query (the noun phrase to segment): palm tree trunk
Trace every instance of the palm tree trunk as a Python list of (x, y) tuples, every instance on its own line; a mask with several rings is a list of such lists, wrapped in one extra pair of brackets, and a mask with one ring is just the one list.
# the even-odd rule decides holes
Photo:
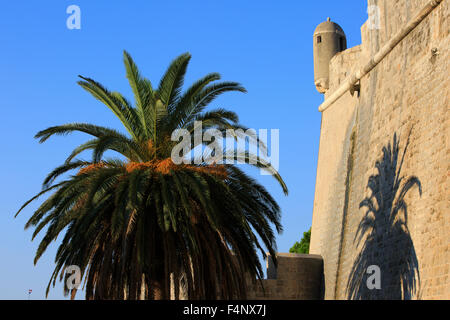
[(152, 282), (151, 280), (151, 293), (152, 297), (150, 297), (154, 300), (164, 300), (166, 299), (165, 294), (165, 290), (164, 285), (165, 281), (164, 280), (160, 281), (153, 280)]

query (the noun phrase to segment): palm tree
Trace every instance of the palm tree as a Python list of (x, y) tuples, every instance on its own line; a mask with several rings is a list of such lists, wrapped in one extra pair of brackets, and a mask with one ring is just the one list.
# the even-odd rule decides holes
[[(43, 195), (50, 194), (27, 222), (25, 228), (34, 227), (33, 239), (46, 227), (46, 232), (40, 243), (34, 261), (35, 265), (50, 244), (60, 233), (65, 232), (56, 254), (56, 266), (48, 284), (47, 293), (59, 276), (61, 282), (69, 265), (76, 265), (80, 267), (86, 291), (86, 299), (180, 299), (182, 287), (188, 299), (221, 299), (246, 298), (246, 275), (262, 278), (263, 274), (257, 252), (265, 255), (264, 245), (275, 258), (276, 246), (272, 224), (278, 233), (282, 231), (279, 206), (264, 187), (235, 166), (211, 162), (207, 158), (198, 164), (175, 164), (171, 158), (172, 149), (179, 142), (170, 140), (175, 129), (185, 129), (192, 134), (198, 121), (202, 121), (202, 130), (215, 129), (223, 133), (230, 129), (247, 129), (240, 125), (236, 113), (221, 109), (205, 112), (206, 106), (223, 93), (232, 91), (247, 92), (240, 84), (233, 82), (215, 82), (221, 78), (217, 73), (207, 74), (182, 93), (184, 78), (191, 56), (187, 53), (180, 56), (171, 63), (155, 90), (149, 80), (141, 76), (136, 65), (128, 53), (124, 51), (124, 61), (127, 77), (135, 98), (135, 107), (119, 92), (111, 92), (94, 80), (80, 76), (79, 85), (108, 107), (120, 120), (127, 133), (91, 124), (75, 123), (51, 127), (36, 134), (41, 143), (55, 135), (65, 135), (75, 131), (90, 134), (92, 139), (74, 149), (64, 164), (52, 171), (44, 181), (42, 191), (25, 203), (16, 215), (31, 202)], [(244, 150), (233, 153), (235, 160), (251, 162), (254, 166), (271, 171), (287, 195), (287, 188), (279, 174), (259, 157)], [(85, 150), (92, 150), (92, 160), (88, 161), (75, 158)], [(74, 170), (75, 174), (56, 184), (55, 179)], [(112, 159), (103, 157), (106, 151), (114, 151), (120, 155)], [(204, 142), (193, 142), (190, 148), (203, 147)], [(251, 142), (263, 146), (262, 142), (255, 139)], [(78, 290), (72, 289), (72, 299)], [(71, 292), (65, 287), (65, 294)]]

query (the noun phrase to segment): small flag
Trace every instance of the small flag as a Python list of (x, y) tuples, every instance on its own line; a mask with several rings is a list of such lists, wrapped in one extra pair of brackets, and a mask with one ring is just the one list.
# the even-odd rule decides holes
[(28, 292), (30, 295), (32, 293), (32, 289), (29, 289)]

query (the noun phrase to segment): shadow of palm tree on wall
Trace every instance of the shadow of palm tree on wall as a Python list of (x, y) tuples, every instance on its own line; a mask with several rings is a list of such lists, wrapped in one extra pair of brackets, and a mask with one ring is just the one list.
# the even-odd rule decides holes
[[(410, 133), (399, 164), (399, 141), (396, 134), (394, 134), (393, 142), (382, 148), (383, 156), (375, 165), (377, 173), (369, 178), (367, 187), (371, 194), (360, 203), (360, 208), (366, 208), (367, 210), (359, 226), (354, 240), (359, 248), (363, 239), (362, 248), (353, 265), (348, 281), (347, 288), (348, 298), (360, 300), (385, 299), (393, 300), (404, 299), (411, 299), (420, 285), (420, 277), (417, 257), (407, 224), (408, 212), (405, 196), (414, 186), (418, 187), (421, 197), (422, 191), (420, 180), (416, 176), (406, 177), (401, 175), (402, 166), (409, 143)], [(371, 265), (379, 266), (381, 278), (381, 289), (369, 289), (367, 281), (371, 275), (366, 272)]]

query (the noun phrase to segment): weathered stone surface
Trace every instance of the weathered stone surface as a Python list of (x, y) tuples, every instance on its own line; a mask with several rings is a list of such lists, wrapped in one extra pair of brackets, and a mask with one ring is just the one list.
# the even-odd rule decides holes
[(317, 300), (322, 298), (321, 286), (323, 277), (323, 261), (321, 257), (316, 255), (284, 254), (277, 254), (278, 266), (277, 270), (268, 258), (268, 270), (269, 279), (262, 281), (262, 287), (259, 281), (248, 279), (248, 300)]
[[(450, 299), (450, 191), (449, 100), (450, 75), (448, 1), (444, 1), (427, 17), (373, 70), (360, 81), (360, 93), (352, 95), (348, 92), (323, 113), (311, 243), (311, 253), (320, 255), (324, 258), (325, 294), (326, 299), (368, 298)], [(362, 45), (337, 54), (331, 61), (328, 97), (336, 90), (346, 77), (363, 64), (429, 1), (423, 0), (370, 0), (368, 4), (380, 7), (380, 30), (369, 30), (367, 23), (362, 27)], [(351, 286), (355, 264), (362, 262), (381, 266), (383, 288), (377, 292), (364, 290), (365, 283)], [(369, 181), (378, 181), (380, 187), (371, 200), (378, 214), (370, 216), (376, 220), (377, 230), (364, 232), (360, 245), (354, 240), (368, 207), (360, 207), (364, 199), (371, 196), (371, 190), (367, 188)], [(404, 176), (400, 189), (409, 177), (416, 177), (421, 183), (421, 195), (417, 184), (404, 195), (404, 203), (407, 207), (407, 219), (401, 210), (397, 217), (397, 223), (382, 220), (393, 212), (402, 193), (394, 187), (395, 177)], [(383, 149), (394, 143), (394, 135), (399, 142), (397, 168), (393, 169), (391, 160), (383, 159)], [(386, 174), (393, 174), (393, 179), (377, 176), (377, 161)], [(400, 176), (396, 174), (404, 153), (404, 158)], [(415, 258), (418, 263), (405, 269), (406, 261), (414, 264)], [(381, 204), (375, 200), (377, 195), (384, 197)], [(401, 289), (401, 281), (407, 284), (405, 289)], [(391, 150), (391, 156), (397, 152)]]

